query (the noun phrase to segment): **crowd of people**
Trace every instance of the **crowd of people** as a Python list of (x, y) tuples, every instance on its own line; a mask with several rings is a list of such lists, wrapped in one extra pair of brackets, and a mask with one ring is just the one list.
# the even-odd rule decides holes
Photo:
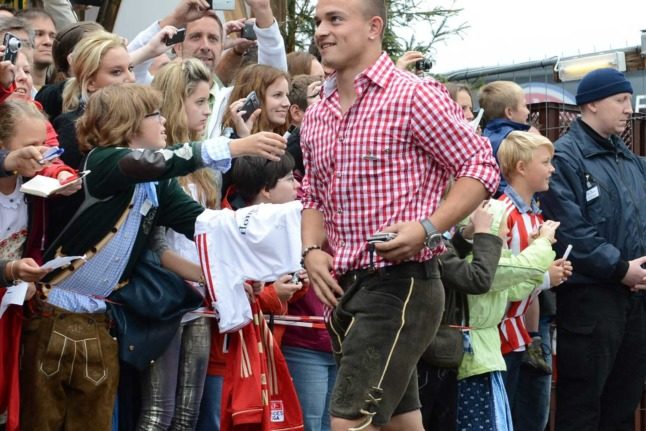
[[(269, 0), (244, 0), (254, 19), (222, 22), (206, 0), (179, 0), (175, 8), (128, 41), (93, 22), (77, 22), (66, 1), (48, 3), (49, 9), (0, 10), (0, 106), (0, 430), (241, 430), (544, 431), (548, 423), (552, 385), (556, 381), (556, 430), (629, 430), (646, 381), (646, 161), (632, 153), (620, 138), (632, 113), (630, 81), (613, 69), (595, 69), (581, 80), (575, 97), (582, 114), (554, 144), (531, 124), (522, 88), (510, 80), (490, 82), (477, 91), (484, 121), (474, 125), (473, 93), (466, 83), (442, 83), (412, 67), (425, 56), (411, 51), (394, 63), (381, 46), (387, 19), (384, 0), (319, 0), (315, 12), (316, 30), (312, 52), (287, 52)], [(35, 175), (57, 183), (52, 193), (37, 196), (23, 187)], [(232, 256), (226, 269), (213, 263), (223, 254)], [(227, 216), (243, 221), (226, 231)], [(184, 39), (169, 46), (167, 41), (184, 31)], [(241, 37), (251, 24), (255, 37)], [(204, 233), (204, 225), (223, 229)]]

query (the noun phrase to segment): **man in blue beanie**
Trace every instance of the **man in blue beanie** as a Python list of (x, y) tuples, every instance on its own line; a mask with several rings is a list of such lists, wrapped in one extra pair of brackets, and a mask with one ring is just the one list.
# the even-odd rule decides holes
[(570, 257), (575, 273), (557, 289), (558, 369), (556, 427), (557, 431), (576, 430), (633, 430), (633, 412), (640, 401), (646, 375), (646, 256), (646, 169), (637, 156), (630, 151), (620, 137), (625, 130), (632, 113), (631, 96), (633, 91), (630, 83), (623, 74), (613, 69), (598, 69), (587, 74), (578, 85), (576, 100), (581, 109), (581, 115), (555, 144), (556, 151), (553, 162), (555, 169), (548, 192), (543, 193), (541, 202), (545, 217), (562, 222), (557, 233), (557, 253), (561, 254), (570, 243), (573, 247)]

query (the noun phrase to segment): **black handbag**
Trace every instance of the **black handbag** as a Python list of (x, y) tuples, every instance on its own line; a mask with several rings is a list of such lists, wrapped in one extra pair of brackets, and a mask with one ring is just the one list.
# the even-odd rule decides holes
[(461, 304), (454, 289), (449, 289), (446, 293), (445, 310), (443, 314), (442, 320), (435, 336), (423, 354), (422, 359), (429, 365), (440, 368), (457, 368), (461, 363), (464, 353), (464, 344), (462, 330), (459, 326), (463, 326), (463, 319), (466, 325), (468, 325), (468, 308), (467, 304)]
[(113, 322), (119, 344), (119, 356), (121, 360), (141, 370), (146, 368), (165, 351), (180, 326), (183, 315), (198, 308), (205, 299), (200, 292), (177, 275), (161, 267), (157, 254), (146, 249), (137, 262), (127, 284), (114, 292), (108, 297), (107, 308)]

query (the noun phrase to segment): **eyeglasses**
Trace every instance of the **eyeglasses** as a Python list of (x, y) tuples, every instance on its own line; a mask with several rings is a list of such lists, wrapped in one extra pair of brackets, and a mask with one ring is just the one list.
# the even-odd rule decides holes
[(158, 122), (161, 123), (161, 118), (162, 116), (160, 111), (155, 111), (155, 112), (148, 114), (147, 113), (144, 117), (144, 119), (152, 117), (157, 117)]

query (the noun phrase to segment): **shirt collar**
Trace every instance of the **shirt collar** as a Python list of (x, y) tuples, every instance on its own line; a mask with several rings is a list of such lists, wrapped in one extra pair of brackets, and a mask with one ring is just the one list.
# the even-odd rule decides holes
[(530, 205), (528, 205), (513, 188), (509, 183), (504, 190), (504, 194), (509, 197), (516, 207), (521, 213), (529, 213), (540, 214), (541, 212), (538, 202), (533, 196)]
[[(355, 89), (361, 87), (365, 87), (368, 80), (382, 88), (386, 87), (393, 75), (396, 69), (392, 61), (386, 53), (382, 52), (377, 61), (363, 71), (355, 77), (354, 84)], [(337, 88), (336, 74), (334, 74), (325, 81), (323, 88), (325, 98), (329, 97)]]

